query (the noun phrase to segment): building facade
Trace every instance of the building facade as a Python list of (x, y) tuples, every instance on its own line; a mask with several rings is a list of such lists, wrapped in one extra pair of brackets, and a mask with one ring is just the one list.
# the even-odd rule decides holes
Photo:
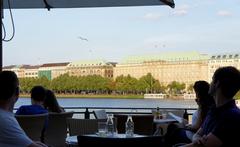
[(44, 76), (51, 80), (63, 74), (67, 73), (71, 76), (76, 76), (99, 75), (103, 77), (114, 78), (122, 75), (126, 76), (129, 75), (138, 79), (145, 75), (149, 73), (163, 85), (167, 85), (174, 81), (184, 83), (188, 86), (198, 80), (205, 80), (211, 82), (213, 74), (217, 68), (224, 66), (234, 66), (240, 70), (240, 54), (222, 54), (209, 56), (205, 54), (201, 54), (197, 52), (176, 52), (174, 53), (167, 53), (159, 55), (149, 56), (138, 56), (128, 57), (118, 64), (111, 62), (107, 62), (103, 60), (80, 61), (68, 63), (50, 63), (44, 64), (40, 66), (20, 65), (15, 65), (7, 66), (3, 67), (3, 70), (9, 70), (15, 72), (19, 78), (35, 78)]
[(38, 68), (41, 66), (33, 66), (25, 65), (24, 67), (23, 65), (24, 73), (24, 78), (38, 78)]
[(212, 77), (217, 68), (225, 66), (233, 66), (240, 70), (240, 54), (238, 53), (234, 54), (224, 54), (212, 55), (210, 59), (209, 58), (208, 67), (208, 81), (210, 82), (212, 81)]
[(132, 58), (126, 60), (121, 63), (116, 65), (116, 67), (114, 67), (114, 78), (115, 78), (121, 75), (127, 76), (128, 74), (138, 79), (148, 73), (151, 73), (154, 78), (158, 80), (161, 84), (165, 85), (165, 86), (174, 81), (185, 83), (187, 86), (194, 83), (195, 81), (200, 80), (208, 80), (208, 76), (207, 72), (208, 68), (208, 62), (209, 56), (204, 54), (200, 54), (196, 52), (190, 52), (184, 53), (170, 53), (162, 55), (151, 56), (143, 57), (130, 57)]
[(79, 61), (70, 63), (67, 67), (67, 72), (68, 72), (70, 76), (80, 76), (95, 75), (99, 75), (103, 77), (113, 78), (113, 68), (115, 65), (115, 63), (107, 62), (106, 62), (102, 60), (95, 60), (93, 61)]
[(59, 77), (59, 76), (64, 74), (67, 73), (67, 65), (70, 63), (68, 62), (64, 63), (49, 63), (41, 65), (38, 70), (38, 77), (42, 77), (44, 76), (48, 78), (50, 80), (54, 79), (55, 78)]

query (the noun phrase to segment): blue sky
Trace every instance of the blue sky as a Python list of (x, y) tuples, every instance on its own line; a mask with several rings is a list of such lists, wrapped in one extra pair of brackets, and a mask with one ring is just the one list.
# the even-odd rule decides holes
[[(3, 43), (4, 52), (3, 65), (20, 64), (39, 64), (53, 62), (61, 62), (81, 60), (102, 59), (109, 61), (118, 61), (130, 55), (138, 55), (162, 53), (172, 51), (197, 51), (210, 54), (232, 52), (240, 52), (240, 0), (175, 0), (176, 7), (172, 10), (170, 7), (162, 6), (135, 7), (115, 8), (95, 8), (73, 9), (52, 9), (50, 12), (44, 9), (32, 10), (13, 10), (16, 33), (14, 38), (11, 42)], [(8, 36), (12, 31), (10, 21), (9, 12), (5, 10), (5, 14), (4, 23), (6, 27)], [(85, 38), (89, 41), (79, 39), (81, 37)]]

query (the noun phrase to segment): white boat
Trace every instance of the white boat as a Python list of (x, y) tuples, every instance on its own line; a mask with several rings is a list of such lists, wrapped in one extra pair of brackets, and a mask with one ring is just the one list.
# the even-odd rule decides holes
[(184, 99), (195, 99), (196, 98), (196, 94), (194, 93), (185, 93), (183, 96)]
[(144, 99), (162, 99), (166, 98), (166, 94), (160, 93), (152, 94), (154, 93), (150, 94), (144, 94)]

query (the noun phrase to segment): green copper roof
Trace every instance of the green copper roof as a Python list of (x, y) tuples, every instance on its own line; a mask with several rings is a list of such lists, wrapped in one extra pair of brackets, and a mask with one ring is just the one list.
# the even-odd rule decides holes
[(193, 51), (191, 52), (170, 52), (159, 54), (152, 55), (136, 56), (131, 56), (126, 58), (121, 62), (124, 63), (143, 63), (145, 61), (177, 61), (181, 61), (198, 60), (208, 60), (210, 57), (208, 55), (204, 54), (200, 54), (199, 52)]
[(72, 63), (68, 64), (68, 67), (75, 67), (90, 66), (96, 66), (111, 65), (107, 63), (109, 62), (107, 62), (103, 60), (79, 60), (81, 61), (70, 62)]

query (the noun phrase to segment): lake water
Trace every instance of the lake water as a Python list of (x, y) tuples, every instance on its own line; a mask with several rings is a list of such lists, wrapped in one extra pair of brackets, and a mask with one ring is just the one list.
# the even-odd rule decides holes
[[(59, 104), (63, 107), (115, 107), (134, 108), (154, 108), (158, 107), (163, 108), (197, 108), (197, 106), (194, 100), (177, 100), (149, 99), (114, 99), (94, 98), (78, 98), (80, 99), (74, 98), (58, 98), (58, 100)], [(31, 103), (30, 98), (19, 98), (15, 106), (15, 108), (17, 108), (22, 105), (27, 105)]]

